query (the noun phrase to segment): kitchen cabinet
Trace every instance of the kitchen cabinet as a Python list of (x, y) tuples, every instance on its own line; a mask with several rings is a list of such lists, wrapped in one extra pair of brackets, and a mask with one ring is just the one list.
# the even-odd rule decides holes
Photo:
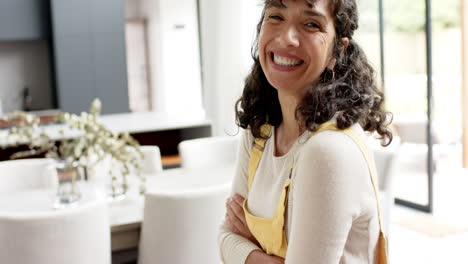
[(50, 19), (49, 12), (49, 0), (0, 0), (0, 41), (8, 41), (31, 40), (46, 39), (49, 34), (49, 24)]
[(103, 106), (102, 113), (120, 113), (129, 111), (125, 43), (125, 25), (124, 0), (51, 0), (51, 9), (54, 52), (56, 85), (58, 106), (61, 110), (77, 113), (87, 110), (93, 99), (97, 97), (101, 99)]

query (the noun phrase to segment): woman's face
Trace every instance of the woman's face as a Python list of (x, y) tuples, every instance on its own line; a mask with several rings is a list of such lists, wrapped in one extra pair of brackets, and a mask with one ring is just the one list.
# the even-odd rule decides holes
[(259, 37), (259, 57), (262, 68), (270, 84), (282, 93), (295, 95), (302, 97), (310, 85), (318, 81), (319, 77), (327, 66), (333, 66), (332, 55), (335, 32), (333, 21), (327, 0), (316, 0), (314, 6), (310, 6), (303, 0), (283, 0), (283, 4), (274, 5), (266, 9)]

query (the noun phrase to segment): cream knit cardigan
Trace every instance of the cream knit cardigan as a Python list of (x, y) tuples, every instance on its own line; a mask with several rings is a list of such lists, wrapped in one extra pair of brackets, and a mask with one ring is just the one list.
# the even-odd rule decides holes
[[(251, 213), (259, 217), (269, 218), (273, 216), (284, 184), (289, 175), (289, 169), (292, 162), (294, 166), (292, 175), (285, 226), (287, 235), (288, 247), (285, 263), (297, 264), (374, 263), (374, 253), (378, 238), (379, 230), (376, 202), (366, 161), (359, 148), (349, 136), (336, 131), (324, 131), (312, 137), (308, 131), (299, 137), (287, 154), (280, 157), (274, 157), (275, 132), (273, 128), (271, 136), (267, 143), (250, 192), (247, 187), (248, 175), (247, 171), (253, 137), (249, 130), (243, 131), (235, 177), (232, 186), (232, 194), (237, 193), (248, 199), (248, 207)], [(244, 238), (231, 232), (223, 223), (220, 228), (218, 239), (222, 261), (226, 264), (244, 264), (249, 253), (259, 247)], [(357, 123), (352, 128), (366, 140), (367, 136)]]

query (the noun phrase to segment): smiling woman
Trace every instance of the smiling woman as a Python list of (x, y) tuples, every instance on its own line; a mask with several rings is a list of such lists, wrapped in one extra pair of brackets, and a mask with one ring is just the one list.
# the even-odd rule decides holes
[(366, 143), (366, 131), (381, 134), (383, 145), (391, 143), (392, 135), (388, 127), (388, 113), (382, 109), (383, 95), (376, 87), (374, 81), (374, 72), (362, 50), (353, 39), (353, 35), (358, 26), (356, 0), (266, 0), (260, 23), (257, 27), (257, 41), (252, 49), (254, 62), (250, 75), (246, 79), (243, 93), (236, 106), (237, 124), (245, 130), (239, 153), (237, 171), (232, 190), (232, 198), (228, 199), (226, 218), (220, 230), (219, 239), (222, 258), (225, 263), (385, 263), (385, 240), (382, 233), (373, 160), (369, 155)]
[[(299, 5), (288, 8), (284, 5), (277, 7), (273, 6), (265, 11), (264, 19), (259, 39), (259, 57), (262, 68), (271, 85), (281, 93), (293, 94), (298, 93), (301, 98), (306, 90), (305, 87), (315, 82), (326, 67), (332, 68), (334, 62), (332, 54), (333, 50), (333, 42), (335, 34), (333, 24), (327, 22), (332, 20), (327, 9), (327, 4), (323, 1), (318, 1), (312, 10), (304, 9)], [(346, 37), (343, 41), (347, 43)]]

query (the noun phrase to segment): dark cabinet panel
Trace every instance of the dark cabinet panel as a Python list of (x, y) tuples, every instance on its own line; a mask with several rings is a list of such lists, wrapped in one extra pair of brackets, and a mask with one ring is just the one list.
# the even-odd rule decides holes
[(76, 113), (87, 110), (92, 100), (97, 97), (103, 102), (103, 113), (110, 113), (129, 112), (129, 107), (126, 66), (124, 0), (51, 0), (52, 27), (54, 40), (54, 52), (58, 105), (63, 110)]
[(48, 0), (0, 0), (0, 41), (34, 40), (47, 38), (49, 31), (49, 4)]

